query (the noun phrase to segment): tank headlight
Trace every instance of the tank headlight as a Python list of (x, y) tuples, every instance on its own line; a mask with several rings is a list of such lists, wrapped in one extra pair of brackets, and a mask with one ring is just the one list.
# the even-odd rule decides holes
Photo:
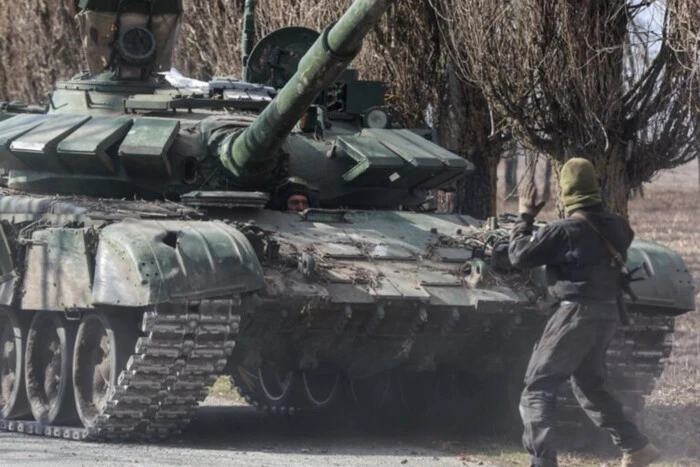
[(119, 37), (117, 43), (117, 50), (120, 56), (125, 63), (132, 66), (140, 66), (144, 65), (153, 59), (156, 53), (156, 40), (152, 32), (147, 29), (140, 27), (134, 27), (123, 32)]
[(379, 129), (388, 128), (390, 121), (388, 113), (384, 109), (376, 107), (371, 109), (366, 112), (363, 118), (363, 126), (367, 128)]

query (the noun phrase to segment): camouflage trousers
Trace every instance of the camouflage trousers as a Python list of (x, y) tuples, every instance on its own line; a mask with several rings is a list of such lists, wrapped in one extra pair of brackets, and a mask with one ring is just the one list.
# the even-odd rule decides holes
[(521, 396), (520, 411), (524, 425), (523, 444), (531, 456), (531, 467), (557, 467), (557, 457), (554, 436), (557, 394), (563, 384), (570, 378), (575, 398), (595, 425), (607, 431), (617, 446), (624, 452), (630, 452), (642, 448), (648, 441), (624, 414), (622, 406), (604, 387), (606, 375), (605, 354), (617, 328), (617, 311), (615, 303), (603, 302), (568, 302), (564, 301), (548, 322), (540, 339), (535, 346), (525, 377), (525, 388)]

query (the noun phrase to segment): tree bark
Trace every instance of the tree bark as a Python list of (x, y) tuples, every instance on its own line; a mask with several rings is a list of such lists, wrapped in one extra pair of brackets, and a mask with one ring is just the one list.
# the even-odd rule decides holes
[(514, 150), (511, 155), (505, 159), (505, 191), (504, 196), (507, 197), (511, 196), (511, 194), (517, 195), (517, 193), (513, 193), (516, 189), (518, 181), (518, 153)]
[(625, 217), (628, 217), (628, 204), (631, 186), (626, 170), (625, 152), (621, 146), (615, 145), (611, 150), (602, 160), (594, 162), (600, 177), (601, 188), (604, 200), (608, 209)]
[(563, 167), (564, 163), (556, 159), (552, 159), (551, 157), (547, 157), (550, 164), (552, 170), (553, 180), (555, 191), (554, 199), (558, 214), (559, 218), (564, 218), (566, 214), (563, 206), (561, 202), (560, 176), (562, 167)]
[(448, 63), (446, 92), (440, 107), (437, 129), (439, 143), (444, 147), (464, 157), (474, 164), (475, 168), (473, 173), (456, 183), (454, 192), (440, 195), (438, 201), (439, 211), (465, 214), (480, 219), (484, 219), (496, 215), (497, 207), (497, 169), (502, 150), (502, 143), (490, 141), (491, 127), (491, 118), (487, 104), (480, 91), (476, 88), (459, 80), (452, 65)]
[(492, 148), (485, 148), (485, 151), (472, 153), (469, 159), (475, 166), (475, 171), (465, 179), (461, 190), (457, 190), (457, 195), (460, 201), (457, 212), (471, 216), (480, 219), (485, 219), (497, 215), (497, 170), (500, 153), (494, 154)]
[(550, 201), (552, 197), (552, 189), (551, 185), (552, 179), (552, 174), (553, 170), (552, 165), (550, 158), (545, 156), (545, 168), (544, 177), (543, 194), (542, 196), (545, 201)]

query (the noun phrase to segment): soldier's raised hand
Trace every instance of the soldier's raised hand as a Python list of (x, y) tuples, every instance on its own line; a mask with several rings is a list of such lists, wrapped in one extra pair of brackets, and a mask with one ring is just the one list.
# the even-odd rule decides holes
[(538, 215), (546, 204), (545, 200), (538, 201), (539, 197), (538, 189), (534, 181), (529, 181), (519, 195), (519, 211), (521, 215), (524, 214), (532, 216), (534, 219)]

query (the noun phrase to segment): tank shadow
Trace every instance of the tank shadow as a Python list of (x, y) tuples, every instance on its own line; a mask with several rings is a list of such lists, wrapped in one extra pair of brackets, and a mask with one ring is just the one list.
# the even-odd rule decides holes
[[(345, 410), (319, 414), (300, 414), (290, 417), (274, 416), (260, 413), (248, 406), (235, 406), (223, 407), (207, 406), (200, 408), (199, 418), (191, 423), (182, 435), (167, 444), (173, 447), (244, 451), (268, 451), (297, 453), (301, 450), (305, 453), (326, 454), (330, 448), (335, 455), (357, 453), (358, 446), (368, 446), (366, 454), (371, 454), (371, 447), (376, 444), (387, 445), (401, 445), (405, 443), (412, 443), (431, 449), (449, 439), (463, 440), (491, 435), (485, 426), (474, 426), (473, 420), (460, 420), (455, 417), (438, 416), (429, 414), (409, 417), (384, 413), (379, 415), (366, 412)], [(504, 436), (503, 440), (516, 441), (512, 436)]]

